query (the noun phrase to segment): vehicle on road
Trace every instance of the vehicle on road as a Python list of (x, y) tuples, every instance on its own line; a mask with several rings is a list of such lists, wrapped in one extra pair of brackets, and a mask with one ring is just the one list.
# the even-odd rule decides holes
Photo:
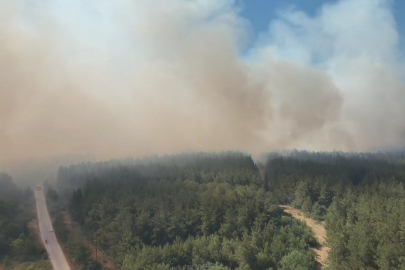
[(47, 238), (45, 241), (46, 245), (48, 242)]

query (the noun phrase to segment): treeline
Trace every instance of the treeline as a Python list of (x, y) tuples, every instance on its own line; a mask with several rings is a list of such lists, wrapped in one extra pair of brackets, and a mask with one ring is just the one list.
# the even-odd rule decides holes
[(319, 221), (325, 220), (328, 235), (327, 243), (331, 248), (327, 269), (405, 269), (405, 156), (404, 152), (382, 153), (359, 153), (290, 151), (270, 154), (264, 164), (257, 166), (250, 156), (239, 153), (207, 154), (193, 154), (134, 160), (118, 161), (63, 167), (59, 170), (58, 184), (73, 188), (69, 208), (73, 216), (85, 229), (87, 237), (98, 244), (113, 260), (120, 269), (315, 269), (314, 255), (310, 248), (316, 244), (311, 234), (305, 226), (289, 217), (278, 208), (277, 204), (290, 204)]
[(239, 153), (224, 153), (219, 155), (207, 154), (198, 154), (151, 160), (128, 165), (92, 164), (87, 166), (83, 164), (60, 169), (58, 182), (66, 181), (65, 186), (75, 186), (82, 182), (82, 187), (73, 191), (69, 207), (74, 219), (82, 225), (88, 238), (95, 242), (113, 261), (118, 269), (256, 269), (260, 270), (277, 269), (316, 269), (315, 255), (310, 247), (316, 245), (316, 241), (307, 227), (285, 214), (279, 207), (275, 196), (265, 190), (258, 169), (250, 156)]
[[(28, 223), (36, 216), (32, 211), (34, 204), (34, 198), (32, 190), (28, 188), (24, 190), (18, 188), (9, 175), (5, 174), (0, 174), (0, 260), (5, 267), (12, 267), (18, 264), (37, 261), (42, 259), (46, 259), (46, 253), (44, 249), (39, 246), (35, 235), (28, 229)], [(33, 270), (38, 265), (43, 269), (47, 269), (48, 263), (42, 263), (26, 264), (26, 267), (31, 266)]]
[(334, 197), (340, 195), (349, 189), (361, 189), (374, 184), (392, 182), (401, 182), (405, 181), (405, 156), (402, 152), (392, 153), (358, 153), (360, 154), (336, 152), (328, 153), (314, 153), (303, 151), (293, 151), (286, 155), (276, 154), (271, 154), (265, 166), (265, 189), (273, 191), (280, 203), (291, 204), (320, 219), (323, 219), (326, 213), (326, 209), (330, 206)]
[(286, 154), (272, 154), (265, 165), (265, 187), (275, 194), (279, 202), (290, 204), (302, 210), (308, 215), (317, 219), (326, 221), (327, 241), (331, 249), (329, 257), (329, 269), (405, 269), (405, 193), (404, 189), (405, 173), (405, 156), (404, 152), (386, 153), (315, 153), (294, 151)]
[(61, 166), (58, 171), (57, 178), (58, 186), (62, 188), (72, 188), (76, 189), (83, 186), (88, 180), (101, 179), (108, 179), (112, 180), (126, 178), (130, 179), (140, 175), (143, 179), (158, 180), (167, 180), (174, 181), (178, 179), (190, 179), (199, 183), (206, 182), (214, 182), (215, 178), (226, 172), (227, 182), (233, 185), (239, 184), (244, 185), (254, 182), (259, 185), (262, 182), (255, 163), (251, 157), (242, 153), (225, 152), (220, 154), (208, 153), (193, 153), (168, 156), (154, 156), (136, 159), (115, 160), (97, 163), (83, 163), (67, 167)]

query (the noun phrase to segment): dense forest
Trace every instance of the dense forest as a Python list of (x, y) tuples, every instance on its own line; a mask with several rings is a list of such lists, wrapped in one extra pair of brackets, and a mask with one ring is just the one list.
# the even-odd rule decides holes
[(13, 269), (18, 265), (20, 269), (50, 269), (47, 261), (41, 260), (46, 258), (46, 253), (44, 249), (39, 246), (38, 240), (32, 231), (28, 227), (28, 223), (35, 217), (34, 208), (34, 200), (33, 191), (29, 188), (23, 190), (17, 187), (10, 176), (4, 173), (0, 175), (0, 261), (6, 269)]
[(329, 256), (329, 269), (405, 269), (405, 192), (404, 188), (405, 176), (405, 152), (383, 153), (343, 153), (339, 152), (329, 153), (314, 153), (293, 151), (285, 155), (276, 154), (270, 155), (265, 167), (265, 188), (274, 193), (279, 202), (291, 204), (295, 207), (302, 210), (308, 215), (320, 220), (325, 220), (328, 237), (327, 241), (331, 249)]
[(83, 164), (59, 169), (59, 180), (74, 186), (82, 182), (82, 187), (73, 191), (69, 207), (74, 219), (84, 227), (88, 237), (95, 241), (112, 259), (118, 269), (291, 269), (316, 269), (315, 256), (310, 247), (315, 246), (316, 242), (310, 230), (301, 223), (284, 214), (274, 196), (263, 189), (259, 171), (250, 156), (236, 153), (226, 153), (218, 155), (207, 154), (185, 155), (150, 159), (146, 161), (133, 161), (132, 165), (116, 165), (103, 163), (87, 165)]
[(331, 249), (328, 260), (328, 269), (405, 269), (405, 192), (403, 184), (405, 180), (405, 156), (404, 152), (380, 153), (316, 153), (301, 151), (268, 154), (263, 164), (257, 163), (248, 155), (240, 153), (225, 153), (219, 154), (199, 153), (95, 163), (85, 163), (58, 169), (58, 186), (72, 190), (68, 193), (70, 201), (68, 206), (73, 218), (82, 226), (88, 239), (96, 242), (119, 269), (316, 269), (315, 256), (311, 248), (317, 244), (310, 230), (302, 223), (293, 219), (279, 208), (278, 204), (289, 204), (303, 211), (306, 215), (326, 223), (327, 243)]

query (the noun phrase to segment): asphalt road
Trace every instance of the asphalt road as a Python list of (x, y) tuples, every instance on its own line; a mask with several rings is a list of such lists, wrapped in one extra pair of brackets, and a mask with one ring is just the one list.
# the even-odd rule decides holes
[[(36, 203), (37, 209), (38, 222), (42, 240), (45, 246), (50, 260), (52, 264), (54, 270), (71, 270), (57, 240), (48, 211), (45, 200), (44, 194), (42, 190), (35, 190)], [(45, 240), (47, 240), (47, 244)]]

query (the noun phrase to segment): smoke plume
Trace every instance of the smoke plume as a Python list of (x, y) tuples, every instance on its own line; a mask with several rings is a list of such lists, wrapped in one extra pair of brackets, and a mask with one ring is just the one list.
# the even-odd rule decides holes
[(256, 152), (285, 148), (305, 148), (315, 150), (370, 150), (401, 146), (405, 138), (405, 90), (402, 80), (404, 68), (400, 61), (399, 38), (389, 0), (344, 0), (324, 6), (312, 17), (292, 7), (279, 13), (279, 17), (269, 23), (269, 31), (254, 40), (250, 23), (240, 15), (240, 8), (233, 0), (188, 0), (45, 1), (2, 0), (0, 7), (0, 160), (55, 156), (73, 153), (91, 154), (101, 158), (187, 151), (242, 150)]

